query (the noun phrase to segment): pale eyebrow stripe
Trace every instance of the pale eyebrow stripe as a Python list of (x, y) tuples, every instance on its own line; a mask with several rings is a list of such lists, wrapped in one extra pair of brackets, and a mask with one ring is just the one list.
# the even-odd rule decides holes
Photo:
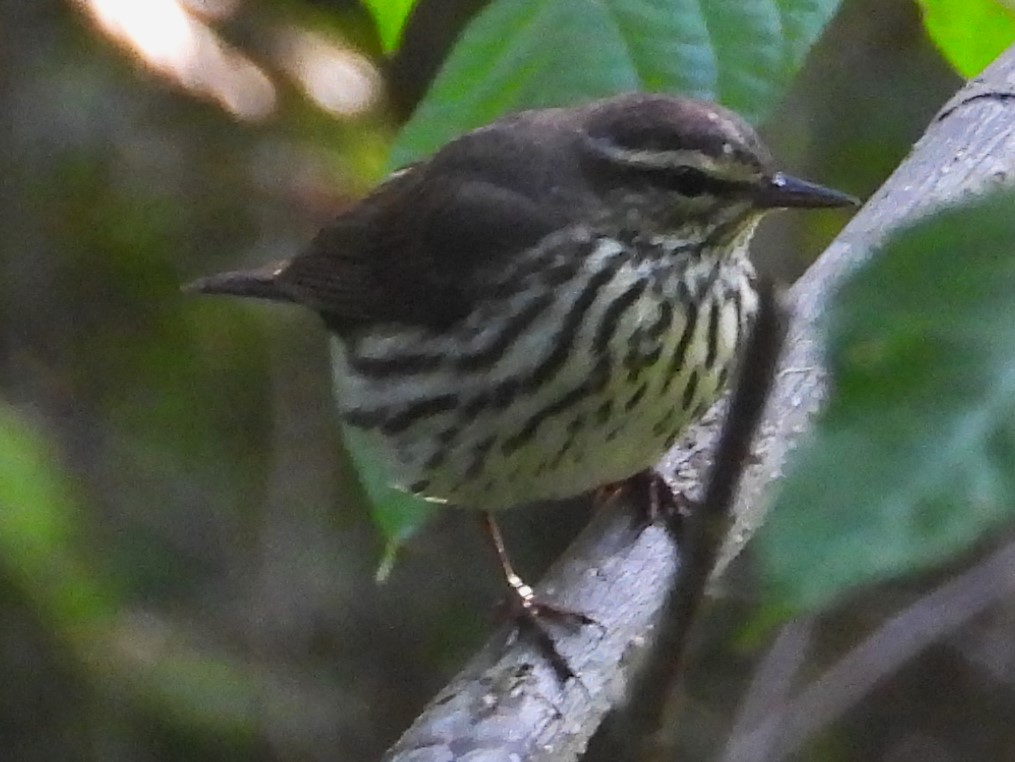
[(670, 151), (653, 151), (638, 149), (628, 149), (603, 139), (592, 139), (592, 143), (596, 150), (607, 156), (638, 166), (663, 169), (668, 167), (683, 166), (694, 168), (710, 175), (735, 181), (752, 179), (754, 174), (749, 167), (744, 167), (742, 172), (734, 171), (740, 168), (736, 164), (722, 163), (702, 152), (683, 149)]

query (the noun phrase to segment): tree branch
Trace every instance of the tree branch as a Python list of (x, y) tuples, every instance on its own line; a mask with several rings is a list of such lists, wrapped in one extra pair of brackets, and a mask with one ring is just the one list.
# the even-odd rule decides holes
[[(682, 595), (684, 550), (675, 546), (663, 526), (652, 526), (640, 532), (633, 527), (634, 505), (614, 505), (600, 512), (538, 587), (538, 595), (594, 617), (600, 625), (560, 630), (555, 637), (560, 651), (579, 678), (562, 685), (552, 669), (524, 638), (505, 645), (506, 630), (493, 638), (438, 695), (385, 757), (390, 762), (446, 762), (450, 760), (577, 760), (607, 713), (625, 699), (625, 692), (653, 642), (663, 608), (672, 595)], [(758, 462), (745, 473), (735, 506), (736, 522), (716, 567), (719, 572), (738, 553), (763, 520), (771, 484), (782, 475), (786, 457), (823, 401), (825, 384), (815, 326), (832, 291), (842, 275), (867, 259), (889, 231), (938, 207), (1011, 182), (1015, 148), (1015, 47), (1011, 48), (979, 78), (971, 82), (946, 104), (903, 164), (792, 289), (794, 315), (784, 355), (755, 450)], [(662, 463), (662, 471), (691, 493), (700, 492), (722, 416), (716, 407)]]

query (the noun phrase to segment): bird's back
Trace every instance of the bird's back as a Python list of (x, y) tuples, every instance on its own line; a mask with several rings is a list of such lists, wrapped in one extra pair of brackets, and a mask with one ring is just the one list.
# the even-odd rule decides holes
[(277, 285), (292, 300), (320, 312), (330, 327), (341, 333), (353, 333), (375, 323), (397, 323), (445, 328), (464, 318), (489, 289), (490, 275), (538, 245), (546, 236), (590, 217), (595, 197), (584, 191), (585, 178), (570, 144), (576, 137), (572, 128), (548, 129), (529, 112), (468, 133), (444, 147), (428, 160), (398, 172), (357, 205), (340, 216), (278, 274)]

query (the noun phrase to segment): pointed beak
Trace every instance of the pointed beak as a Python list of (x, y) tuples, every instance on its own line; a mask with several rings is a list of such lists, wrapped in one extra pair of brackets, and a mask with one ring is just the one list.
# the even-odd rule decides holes
[(287, 263), (282, 262), (251, 270), (226, 272), (200, 278), (183, 286), (182, 291), (209, 294), (220, 294), (280, 301), (294, 301), (278, 284), (277, 279)]
[(793, 208), (826, 208), (852, 206), (860, 206), (859, 200), (852, 196), (830, 188), (785, 174), (777, 171), (755, 194), (755, 204), (764, 209)]

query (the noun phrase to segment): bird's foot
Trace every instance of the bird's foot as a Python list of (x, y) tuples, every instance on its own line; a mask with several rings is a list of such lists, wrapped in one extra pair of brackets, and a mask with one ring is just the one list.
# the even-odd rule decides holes
[(571, 626), (599, 625), (595, 619), (581, 612), (567, 609), (555, 604), (538, 599), (530, 587), (518, 578), (508, 578), (509, 591), (502, 605), (502, 611), (515, 625), (520, 636), (530, 638), (537, 649), (550, 665), (562, 683), (574, 678), (576, 674), (558, 648), (548, 626), (550, 623)]
[(537, 649), (551, 666), (562, 683), (577, 675), (560, 652), (547, 626), (550, 622), (576, 626), (599, 625), (594, 619), (581, 612), (570, 610), (555, 604), (539, 600), (530, 586), (516, 574), (506, 552), (499, 527), (491, 514), (484, 514), (484, 525), (493, 547), (498, 556), (508, 590), (501, 607), (501, 613), (514, 622), (518, 635), (531, 637)]
[(612, 500), (621, 494), (629, 495), (639, 512), (638, 516), (643, 527), (660, 522), (664, 523), (669, 531), (676, 535), (684, 519), (692, 513), (696, 505), (696, 501), (680, 491), (675, 491), (654, 467), (639, 472), (620, 482), (610, 484), (600, 488), (600, 494), (608, 500)]

